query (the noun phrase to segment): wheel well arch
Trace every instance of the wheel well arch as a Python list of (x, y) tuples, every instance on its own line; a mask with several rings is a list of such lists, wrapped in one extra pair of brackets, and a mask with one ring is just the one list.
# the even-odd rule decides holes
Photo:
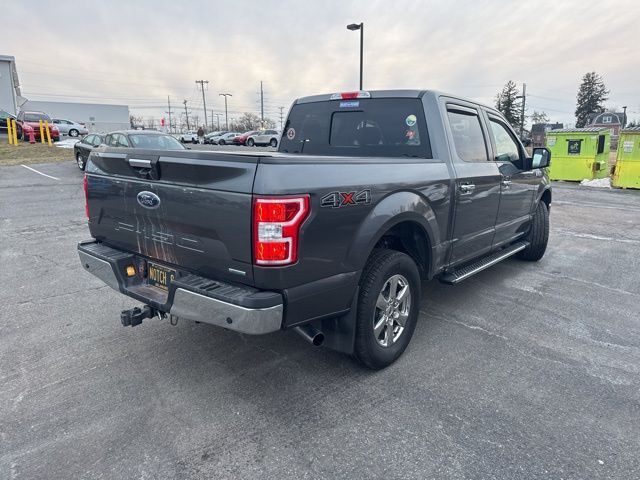
[(541, 196), (540, 201), (544, 202), (546, 204), (548, 211), (550, 208), (551, 203), (552, 199), (552, 196), (551, 189), (546, 189)]
[(402, 252), (410, 256), (416, 263), (423, 279), (427, 279), (430, 275), (432, 258), (431, 251), (431, 241), (428, 234), (422, 225), (416, 221), (408, 220), (402, 220), (389, 227), (380, 235), (373, 248), (384, 248)]

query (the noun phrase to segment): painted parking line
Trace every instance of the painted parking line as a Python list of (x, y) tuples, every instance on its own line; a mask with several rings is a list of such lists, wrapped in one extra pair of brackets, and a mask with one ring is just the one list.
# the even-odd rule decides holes
[(36, 173), (49, 178), (59, 181), (60, 179), (56, 177), (46, 174), (35, 169), (25, 165), (20, 165), (23, 167)]

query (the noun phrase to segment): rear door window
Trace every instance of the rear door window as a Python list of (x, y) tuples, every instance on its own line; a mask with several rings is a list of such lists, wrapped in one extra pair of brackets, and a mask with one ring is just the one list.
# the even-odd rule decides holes
[(363, 99), (327, 101), (297, 104), (293, 106), (283, 131), (280, 152), (321, 155), (386, 157), (405, 157), (432, 158), (422, 101), (416, 98), (386, 98), (384, 99)]
[(468, 162), (484, 162), (488, 161), (488, 156), (486, 144), (478, 113), (470, 109), (458, 109), (454, 107), (449, 107), (448, 112), (448, 118), (455, 149), (458, 157), (462, 160)]

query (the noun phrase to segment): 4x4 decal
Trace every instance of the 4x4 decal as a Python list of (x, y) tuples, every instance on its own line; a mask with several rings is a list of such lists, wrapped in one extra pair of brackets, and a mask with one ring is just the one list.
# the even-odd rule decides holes
[(371, 191), (367, 189), (360, 191), (344, 192), (332, 192), (327, 194), (321, 198), (321, 207), (338, 208), (346, 206), (371, 204)]

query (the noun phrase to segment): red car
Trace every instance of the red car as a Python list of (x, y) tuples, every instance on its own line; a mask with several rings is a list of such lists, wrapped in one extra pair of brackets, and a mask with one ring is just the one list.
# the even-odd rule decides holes
[[(24, 134), (24, 141), (29, 141), (29, 133), (31, 129), (33, 129), (36, 141), (41, 141), (40, 136), (40, 120), (49, 122), (49, 130), (52, 141), (58, 141), (60, 137), (60, 133), (58, 127), (53, 124), (51, 119), (45, 112), (31, 111), (22, 111), (18, 114), (17, 121), (21, 127)], [(45, 142), (46, 140), (46, 133), (45, 135)]]
[(249, 136), (256, 134), (259, 131), (250, 131), (236, 137), (234, 137), (233, 142), (234, 145), (246, 145), (247, 140)]

